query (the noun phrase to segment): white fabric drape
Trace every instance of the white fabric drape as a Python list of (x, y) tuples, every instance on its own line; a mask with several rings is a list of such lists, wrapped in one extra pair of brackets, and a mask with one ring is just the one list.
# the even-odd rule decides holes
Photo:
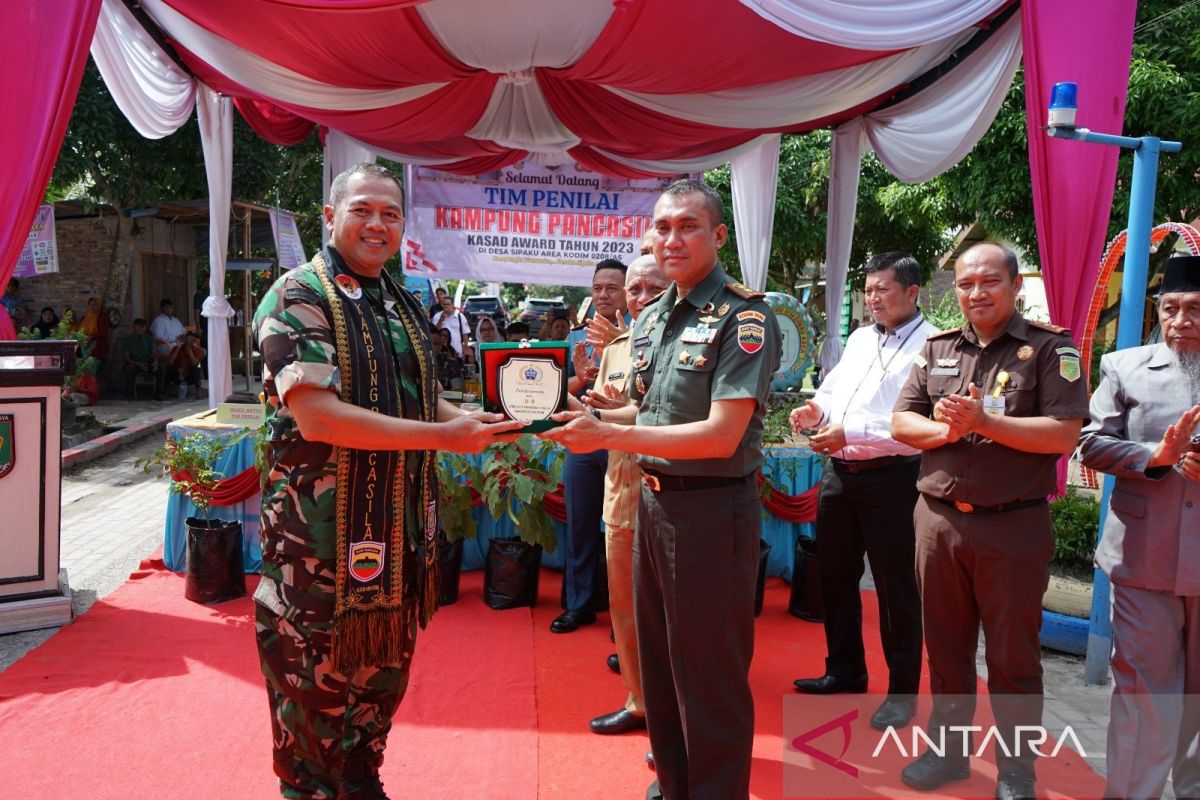
[(883, 50), (916, 46), (938, 39), (948, 30), (960, 30), (978, 22), (1004, 6), (1007, 0), (832, 0), (740, 0), (742, 4), (789, 32), (810, 39), (853, 48)]
[(819, 359), (824, 373), (836, 365), (841, 356), (840, 328), (857, 202), (861, 156), (869, 144), (861, 117), (834, 129), (832, 140), (827, 225), (825, 307), (826, 313), (825, 339)]
[(837, 128), (833, 138), (827, 225), (826, 281), (826, 337), (820, 359), (823, 369), (830, 369), (841, 356), (840, 327), (853, 231), (861, 155), (871, 146), (882, 162), (896, 178), (912, 183), (928, 180), (953, 166), (973, 148), (994, 120), (1021, 59), (1020, 16), (1014, 15), (1005, 25), (933, 86), (891, 107), (853, 120)]
[(163, 0), (142, 0), (141, 5), (162, 30), (208, 64), (217, 66), (223, 74), (243, 86), (276, 101), (310, 107), (341, 111), (368, 110), (411, 101), (443, 87), (446, 83), (434, 83), (391, 89), (360, 89), (329, 84), (317, 81), (260, 57), (212, 33), (173, 9)]
[(469, 66), (500, 74), (521, 72), (532, 67), (564, 68), (577, 62), (592, 46), (614, 13), (614, 4), (609, 0), (577, 0), (567, 6), (560, 0), (489, 0), (485, 2), (470, 0), (442, 0), (417, 6), (417, 11), (431, 31), (452, 57)]
[(735, 89), (691, 94), (657, 94), (629, 91), (609, 86), (607, 90), (640, 106), (669, 116), (714, 126), (733, 128), (770, 128), (783, 127), (825, 117), (866, 102), (922, 74), (945, 59), (974, 35), (975, 31), (966, 30), (929, 44), (864, 64), (784, 81)]
[[(324, 148), (322, 202), (328, 203), (330, 186), (333, 178), (353, 165), (364, 162), (375, 163), (377, 153), (367, 145), (340, 132), (332, 129), (327, 132)], [(329, 230), (322, 223), (322, 244), (328, 243)]]
[(968, 154), (994, 121), (1021, 60), (1022, 48), (1020, 16), (1016, 14), (948, 74), (937, 81), (935, 88), (923, 91), (895, 105), (865, 116), (867, 131), (872, 147), (888, 170), (899, 179), (911, 183), (919, 183), (946, 171)]
[(515, 77), (505, 75), (498, 81), (488, 105), (476, 123), (466, 134), (469, 138), (495, 142), (506, 147), (533, 152), (562, 153), (580, 143), (580, 139), (571, 132), (550, 109), (538, 83), (530, 74), (522, 74)]
[(737, 236), (737, 248), (744, 282), (752, 289), (761, 291), (765, 290), (769, 260), (777, 186), (779, 154), (781, 135), (772, 134), (757, 148), (735, 157), (730, 161), (733, 214)]
[(173, 133), (190, 118), (195, 102), (195, 81), (172, 62), (119, 0), (103, 0), (91, 49), (91, 54), (112, 97), (132, 126), (145, 138), (158, 139)]
[(233, 107), (231, 101), (201, 84), (197, 93), (197, 114), (206, 168), (209, 197), (210, 228), (209, 233), (209, 297), (204, 301), (202, 315), (208, 319), (208, 350), (207, 357), (209, 405), (214, 408), (229, 395), (232, 384), (228, 326), (227, 319), (235, 313), (224, 295), (227, 245), (231, 204), (232, 164), (232, 121)]

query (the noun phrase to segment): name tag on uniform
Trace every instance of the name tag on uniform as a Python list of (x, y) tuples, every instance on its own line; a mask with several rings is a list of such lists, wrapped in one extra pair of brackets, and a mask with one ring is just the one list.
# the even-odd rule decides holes
[(639, 337), (633, 341), (633, 348), (644, 348), (650, 346), (652, 340), (648, 334), (643, 336)]
[(959, 369), (955, 367), (935, 367), (929, 371), (930, 376), (938, 376), (957, 377), (959, 374)]
[(984, 413), (993, 416), (1004, 416), (1005, 412), (1005, 398), (1003, 395), (998, 397), (990, 396), (983, 397), (983, 407)]
[(707, 344), (711, 343), (715, 340), (717, 329), (706, 327), (686, 327), (681, 337), (681, 342), (689, 344)]

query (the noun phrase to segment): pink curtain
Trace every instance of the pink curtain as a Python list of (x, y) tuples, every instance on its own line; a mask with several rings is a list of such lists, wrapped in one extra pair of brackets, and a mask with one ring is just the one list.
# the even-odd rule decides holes
[(1083, 330), (1110, 219), (1118, 155), (1115, 147), (1051, 139), (1042, 130), (1053, 83), (1072, 80), (1078, 84), (1079, 111), (1076, 124), (1099, 132), (1121, 134), (1126, 97), (1136, 6), (1135, 0), (1109, 0), (1100, 14), (1094, 0), (1023, 0), (1022, 11), (1028, 142), (1039, 255), (1052, 321), (1070, 329), (1077, 341), (1089, 333)]
[(0, 73), (6, 107), (11, 110), (0, 119), (0, 196), (7, 202), (6, 213), (0, 220), (0, 295), (6, 288), (46, 188), (71, 115), (99, 12), (100, 0), (60, 0), (54, 3), (10, 3), (4, 12), (4, 38), (11, 46), (0, 49)]

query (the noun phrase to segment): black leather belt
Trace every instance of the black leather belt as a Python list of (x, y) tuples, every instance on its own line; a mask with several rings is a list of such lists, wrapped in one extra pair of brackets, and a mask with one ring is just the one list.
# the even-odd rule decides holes
[(830, 459), (836, 470), (843, 472), (853, 474), (868, 472), (908, 463), (919, 460), (920, 455), (890, 455), (870, 459), (856, 460), (845, 460), (833, 458)]
[(994, 514), (1031, 508), (1046, 504), (1048, 502), (1045, 498), (1024, 500), (990, 506), (982, 506), (960, 501), (952, 501), (927, 495), (927, 498), (952, 507), (962, 513), (978, 515)]
[(713, 488), (745, 482), (749, 476), (736, 477), (704, 476), (679, 476), (660, 473), (649, 470), (643, 470), (642, 480), (644, 484), (654, 492), (692, 490)]

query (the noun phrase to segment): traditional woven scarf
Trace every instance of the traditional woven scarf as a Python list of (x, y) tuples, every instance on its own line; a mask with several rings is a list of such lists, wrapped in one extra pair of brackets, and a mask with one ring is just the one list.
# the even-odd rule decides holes
[[(336, 595), (332, 641), (332, 664), (339, 673), (350, 675), (360, 668), (400, 663), (410, 645), (408, 634), (414, 613), (424, 628), (436, 609), (437, 583), (435, 547), (437, 533), (435, 451), (368, 450), (339, 447), (337, 456), (336, 525), (337, 548)], [(327, 247), (312, 260), (327, 300), (341, 380), (340, 400), (389, 416), (426, 420), (435, 419), (436, 391), (431, 339), (427, 327), (421, 324), (423, 309), (384, 272), (380, 277), (382, 291), (395, 301), (394, 309), (406, 331), (417, 368), (415, 401), (406, 401), (398, 359), (386, 318), (385, 304), (371, 298), (332, 247)], [(409, 567), (423, 542), (425, 585), (407, 593), (405, 576), (414, 577), (423, 572)]]

